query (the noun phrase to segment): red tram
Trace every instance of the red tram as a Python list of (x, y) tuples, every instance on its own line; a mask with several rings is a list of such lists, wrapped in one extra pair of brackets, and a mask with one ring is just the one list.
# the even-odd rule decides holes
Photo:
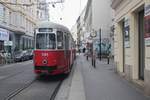
[(73, 64), (75, 57), (75, 43), (73, 39), (69, 30), (65, 27), (61, 25), (54, 23), (50, 22), (46, 21), (48, 22), (40, 22), (35, 30), (35, 42), (34, 59), (33, 57), (34, 63), (34, 72), (37, 74), (48, 74), (52, 75), (61, 74), (63, 73), (68, 74), (71, 70), (71, 65)]

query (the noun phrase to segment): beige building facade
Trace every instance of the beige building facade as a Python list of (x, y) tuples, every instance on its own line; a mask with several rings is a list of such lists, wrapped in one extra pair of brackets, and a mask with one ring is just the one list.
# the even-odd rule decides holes
[[(37, 21), (37, 5), (30, 5), (31, 4), (37, 4), (37, 0), (0, 0), (0, 52), (5, 52), (11, 54), (11, 58), (12, 56), (13, 58), (14, 52), (21, 50), (24, 50), (33, 48), (33, 43), (34, 29), (36, 25)], [(27, 5), (22, 5), (25, 4)], [(29, 4), (29, 7), (28, 5)]]
[(117, 66), (116, 69), (118, 73), (125, 75), (125, 77), (134, 82), (139, 84), (143, 86), (145, 91), (149, 96), (150, 94), (150, 0), (112, 0), (112, 2), (111, 6), (115, 11), (115, 20), (114, 24), (115, 28), (114, 37), (114, 54), (116, 65)]

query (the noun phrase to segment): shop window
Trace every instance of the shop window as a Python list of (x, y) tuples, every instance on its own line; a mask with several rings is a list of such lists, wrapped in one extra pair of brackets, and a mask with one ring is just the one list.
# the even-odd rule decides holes
[(3, 51), (4, 49), (4, 42), (2, 41), (0, 41), (0, 51)]
[(150, 16), (146, 17), (145, 18), (145, 37), (150, 37)]

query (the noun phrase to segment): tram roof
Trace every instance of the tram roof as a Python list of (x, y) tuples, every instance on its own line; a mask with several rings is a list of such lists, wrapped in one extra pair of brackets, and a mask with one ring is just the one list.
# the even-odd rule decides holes
[(41, 21), (43, 22), (39, 22), (37, 25), (37, 28), (47, 28), (60, 29), (66, 31), (70, 33), (69, 29), (66, 27), (60, 24), (55, 23), (48, 21)]

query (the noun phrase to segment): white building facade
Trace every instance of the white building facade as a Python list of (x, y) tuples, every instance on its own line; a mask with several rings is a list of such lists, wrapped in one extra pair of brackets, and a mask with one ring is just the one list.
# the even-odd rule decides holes
[[(98, 49), (99, 47), (100, 40), (102, 42), (100, 43), (111, 44), (111, 54), (113, 54), (113, 43), (111, 35), (112, 32), (111, 31), (113, 15), (113, 11), (110, 5), (111, 3), (111, 1), (109, 0), (88, 0), (87, 6), (86, 9), (85, 17), (84, 17), (86, 33), (85, 33), (86, 38), (84, 39), (89, 39), (90, 42), (92, 39), (94, 43), (95, 41)], [(96, 37), (93, 38), (89, 35), (92, 33), (96, 34)]]
[(85, 25), (85, 21), (84, 20), (86, 8), (84, 8), (77, 20), (77, 42), (78, 46), (82, 49), (84, 47), (85, 47), (86, 42), (85, 39), (85, 34), (86, 36), (85, 32), (86, 33)]
[(49, 11), (48, 4), (46, 4), (46, 0), (37, 0), (38, 3), (37, 8), (37, 18), (40, 22), (41, 21), (49, 20)]
[(77, 44), (77, 24), (76, 24), (74, 25), (73, 25), (71, 29), (71, 33), (73, 37), (73, 38)]

